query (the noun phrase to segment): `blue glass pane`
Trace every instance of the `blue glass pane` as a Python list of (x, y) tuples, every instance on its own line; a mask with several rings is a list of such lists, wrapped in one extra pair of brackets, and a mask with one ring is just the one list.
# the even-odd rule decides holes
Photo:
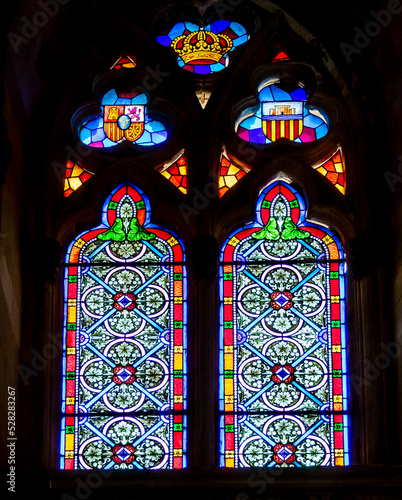
[(106, 105), (111, 105), (115, 103), (118, 98), (118, 96), (115, 90), (113, 89), (112, 89), (106, 93), (103, 97), (102, 102), (101, 104)]
[(290, 93), (290, 94), (293, 100), (302, 101), (304, 101), (308, 98), (304, 89), (300, 87), (299, 87), (294, 91)]
[(168, 35), (162, 35), (157, 37), (157, 42), (161, 44), (162, 45), (166, 46), (170, 46), (170, 45), (172, 41)]
[(319, 139), (323, 137), (327, 134), (328, 130), (328, 126), (326, 124), (320, 125), (322, 126), (317, 127), (315, 131), (317, 139)]
[(274, 85), (271, 86), (275, 102), (276, 101), (290, 101), (291, 99), (290, 95), (286, 92), (279, 88)]
[(179, 36), (183, 35), (184, 32), (186, 28), (185, 27), (184, 23), (180, 22), (175, 25), (168, 34), (171, 39), (172, 40), (178, 37)]
[(271, 86), (265, 86), (267, 87), (263, 88), (259, 94), (259, 98), (260, 102), (270, 102), (274, 101), (274, 97), (273, 97), (271, 89)]
[(148, 99), (146, 95), (144, 94), (140, 94), (131, 99), (131, 104), (144, 105), (146, 105), (148, 101)]

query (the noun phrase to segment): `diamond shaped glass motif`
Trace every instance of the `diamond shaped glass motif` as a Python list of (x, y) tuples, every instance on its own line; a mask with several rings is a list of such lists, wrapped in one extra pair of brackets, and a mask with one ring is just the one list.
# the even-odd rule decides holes
[(117, 375), (120, 379), (121, 380), (124, 382), (132, 375), (126, 368), (123, 368)]
[(285, 380), (290, 374), (290, 372), (283, 367), (278, 371), (277, 370), (276, 374), (281, 380)]
[(134, 294), (130, 293), (125, 294), (121, 293), (119, 293), (114, 296), (114, 302), (115, 300), (114, 307), (118, 310), (133, 310), (135, 307), (135, 298)]
[(277, 310), (282, 308), (287, 310), (293, 306), (293, 302), (291, 301), (292, 297), (292, 293), (287, 291), (282, 292), (276, 291), (271, 294), (271, 307), (272, 307), (276, 310)]
[(117, 301), (121, 306), (125, 308), (130, 304), (132, 303), (132, 300), (127, 297), (128, 296), (124, 296)]
[(293, 452), (291, 452), (288, 448), (284, 446), (277, 454), (283, 461), (285, 461), (290, 458), (291, 455), (292, 457)]
[(116, 454), (122, 461), (124, 461), (132, 454), (124, 447), (120, 449)]

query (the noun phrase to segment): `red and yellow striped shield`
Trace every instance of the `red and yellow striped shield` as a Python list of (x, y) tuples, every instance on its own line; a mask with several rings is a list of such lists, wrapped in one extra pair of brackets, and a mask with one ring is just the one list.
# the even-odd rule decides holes
[(120, 105), (106, 105), (104, 108), (104, 129), (105, 133), (110, 140), (114, 142), (120, 141), (123, 137), (124, 131), (118, 126), (117, 121), (119, 117), (124, 114), (124, 106)]
[(292, 141), (301, 135), (303, 128), (303, 120), (299, 119), (291, 120), (287, 119), (285, 120), (262, 120), (262, 128), (264, 133), (267, 138), (273, 142), (281, 138), (286, 138)]

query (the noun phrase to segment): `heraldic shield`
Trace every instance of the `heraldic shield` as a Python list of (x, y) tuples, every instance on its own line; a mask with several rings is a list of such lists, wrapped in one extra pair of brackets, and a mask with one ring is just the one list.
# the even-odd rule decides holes
[(139, 138), (144, 133), (145, 111), (145, 105), (104, 105), (104, 130), (108, 138), (113, 141), (116, 142), (120, 141), (123, 137), (129, 141), (133, 142)]
[(300, 136), (303, 130), (303, 116), (302, 103), (293, 101), (292, 103), (286, 102), (268, 103), (264, 102), (263, 105), (262, 128), (265, 135), (269, 140), (274, 141), (283, 138), (293, 140)]

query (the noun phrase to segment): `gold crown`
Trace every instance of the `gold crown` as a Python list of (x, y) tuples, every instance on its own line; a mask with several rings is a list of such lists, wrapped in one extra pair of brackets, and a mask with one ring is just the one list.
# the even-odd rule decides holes
[(233, 42), (229, 36), (222, 34), (216, 34), (209, 31), (200, 30), (200, 31), (180, 36), (173, 40), (171, 45), (175, 51), (183, 60), (187, 64), (208, 64), (218, 62), (228, 52), (233, 48)]

